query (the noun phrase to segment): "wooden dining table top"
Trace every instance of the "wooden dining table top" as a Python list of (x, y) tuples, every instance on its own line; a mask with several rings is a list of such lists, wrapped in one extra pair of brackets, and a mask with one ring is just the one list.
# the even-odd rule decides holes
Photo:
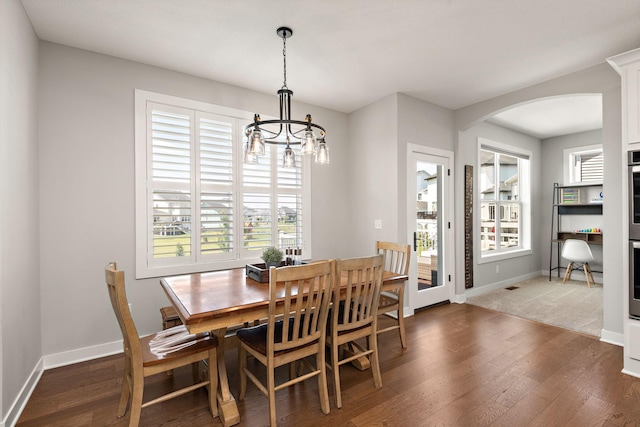
[[(208, 331), (220, 329), (266, 317), (268, 313), (269, 298), (269, 283), (258, 282), (246, 276), (246, 268), (234, 268), (225, 270), (197, 273), (161, 278), (160, 283), (167, 296), (172, 303), (186, 327), (192, 333)], [(383, 286), (388, 287), (407, 280), (407, 276), (384, 271)]]

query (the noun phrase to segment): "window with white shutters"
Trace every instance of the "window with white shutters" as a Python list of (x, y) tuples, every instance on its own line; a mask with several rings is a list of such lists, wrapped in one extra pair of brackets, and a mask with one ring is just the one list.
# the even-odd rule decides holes
[(142, 91), (136, 92), (136, 275), (140, 278), (244, 266), (248, 262), (258, 262), (263, 249), (269, 246), (303, 248), (305, 255), (310, 256), (310, 224), (304, 222), (311, 192), (302, 183), (309, 176), (302, 159), (298, 156), (296, 169), (285, 169), (281, 165), (283, 147), (267, 145), (267, 154), (259, 159), (259, 163), (243, 164), (242, 127), (251, 121), (253, 114), (223, 107)]
[(597, 145), (585, 146), (568, 148), (564, 150), (564, 180), (566, 185), (582, 183), (602, 183), (604, 174), (603, 150), (601, 143)]

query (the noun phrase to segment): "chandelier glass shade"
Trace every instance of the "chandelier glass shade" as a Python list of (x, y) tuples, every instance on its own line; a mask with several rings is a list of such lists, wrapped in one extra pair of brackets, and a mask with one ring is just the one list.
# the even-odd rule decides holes
[(244, 127), (244, 132), (246, 137), (244, 149), (244, 163), (257, 163), (260, 156), (265, 155), (265, 144), (273, 144), (285, 146), (282, 165), (286, 168), (296, 168), (296, 155), (291, 147), (300, 145), (300, 155), (313, 155), (316, 163), (329, 164), (329, 151), (325, 139), (325, 129), (312, 121), (311, 115), (307, 114), (304, 120), (291, 120), (291, 101), (293, 93), (286, 85), (286, 39), (292, 36), (292, 30), (287, 27), (280, 27), (277, 31), (278, 36), (282, 38), (283, 44), (284, 81), (281, 89), (277, 91), (279, 99), (279, 119), (261, 120), (260, 115), (255, 113), (253, 122)]

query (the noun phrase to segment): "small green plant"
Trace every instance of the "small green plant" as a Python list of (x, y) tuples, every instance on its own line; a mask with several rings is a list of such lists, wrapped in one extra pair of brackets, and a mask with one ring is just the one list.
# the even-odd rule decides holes
[(283, 258), (283, 252), (279, 249), (272, 246), (265, 249), (264, 250), (261, 257), (267, 265), (279, 265)]
[(176, 256), (185, 256), (184, 249), (183, 245), (179, 242), (177, 244), (176, 252)]

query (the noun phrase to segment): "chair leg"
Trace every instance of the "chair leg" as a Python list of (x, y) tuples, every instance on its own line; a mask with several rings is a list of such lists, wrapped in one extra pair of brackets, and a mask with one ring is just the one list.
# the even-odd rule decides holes
[(143, 397), (144, 387), (144, 378), (142, 374), (135, 375), (135, 372), (132, 376), (132, 388), (131, 405), (130, 412), (129, 427), (138, 427), (141, 413), (141, 409)]
[(125, 355), (125, 364), (124, 369), (123, 380), (120, 399), (117, 412), (117, 417), (121, 417), (124, 416), (130, 403), (132, 390), (131, 389), (132, 385), (131, 368), (131, 362)]
[(382, 388), (382, 379), (381, 375), (379, 359), (377, 338), (377, 334), (374, 328), (374, 333), (371, 334), (369, 342), (369, 349), (373, 351), (370, 358), (371, 362), (371, 368), (375, 387), (378, 389)]
[(595, 283), (590, 267), (587, 262), (583, 266), (583, 268), (588, 286), (589, 288), (591, 287), (591, 283)]
[(319, 393), (320, 397), (321, 409), (324, 414), (330, 414), (330, 406), (328, 394), (328, 385), (327, 381), (324, 345), (319, 350), (316, 359), (316, 368), (320, 370), (320, 374), (318, 376), (318, 381)]
[(398, 294), (398, 309), (397, 311), (399, 327), (399, 331), (401, 343), (402, 348), (407, 348), (405, 328), (404, 311), (403, 313), (404, 301), (404, 288), (402, 288)]
[(336, 405), (337, 409), (342, 407), (341, 391), (339, 369), (339, 350), (338, 345), (332, 342), (331, 348), (332, 352), (331, 357), (331, 368), (333, 375), (334, 388), (335, 392)]
[(573, 268), (573, 262), (570, 262), (566, 270), (563, 280), (563, 284), (568, 280), (570, 280)]
[(240, 379), (240, 386), (239, 399), (242, 400), (244, 399), (246, 391), (247, 379), (246, 368), (247, 370), (247, 352), (245, 348), (240, 343), (238, 350), (239, 365)]
[(276, 408), (275, 389), (275, 371), (273, 366), (267, 366), (267, 393), (269, 408), (270, 426), (277, 426)]
[(217, 403), (218, 376), (217, 363), (217, 349), (212, 348), (209, 350), (208, 367), (209, 389), (209, 402), (211, 414), (215, 419), (219, 414)]

